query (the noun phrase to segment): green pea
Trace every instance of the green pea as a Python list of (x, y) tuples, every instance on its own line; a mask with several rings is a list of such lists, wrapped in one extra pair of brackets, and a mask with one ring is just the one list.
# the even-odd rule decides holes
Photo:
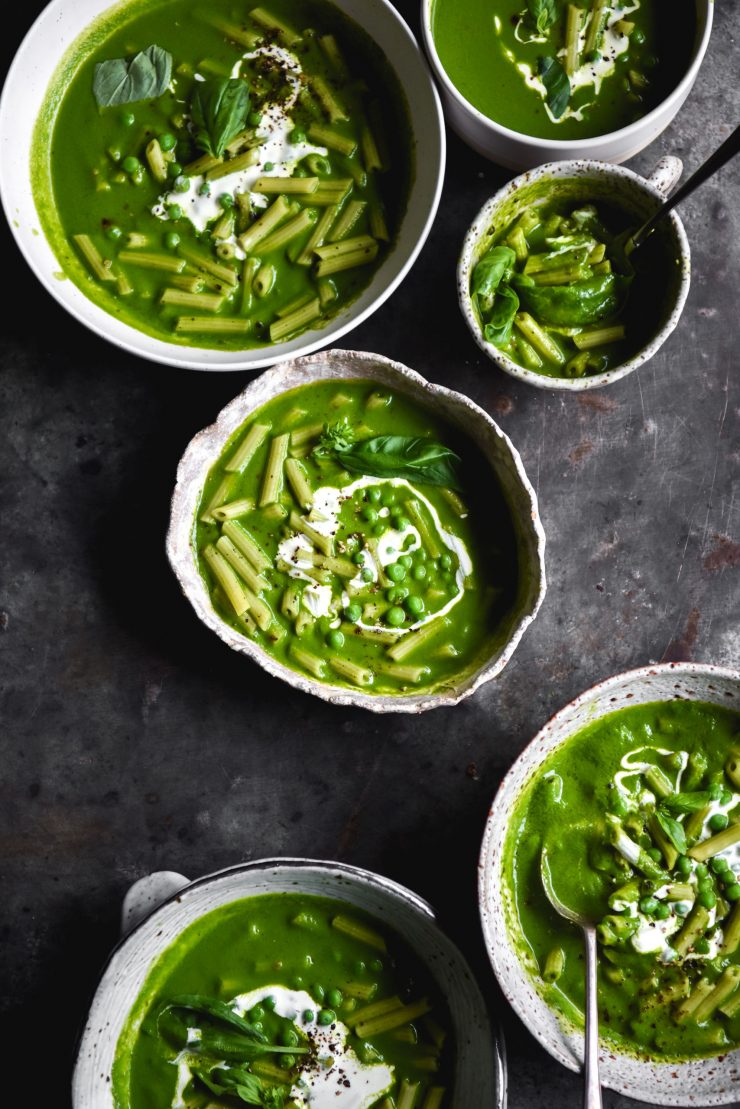
[(343, 993), (338, 989), (334, 988), (329, 990), (327, 994), (327, 999), (328, 1005), (335, 1009), (342, 1005), (343, 999)]
[(249, 1016), (250, 1022), (261, 1020), (265, 1016), (265, 1011), (262, 1005), (256, 1004), (249, 1012)]
[(362, 515), (364, 519), (373, 524), (377, 523), (379, 516), (378, 510), (373, 505), (366, 505), (362, 511)]
[(310, 991), (313, 996), (319, 1001), (323, 1001), (325, 996), (325, 990), (322, 985), (318, 983), (314, 985)]
[(375, 973), (380, 973), (383, 969), (383, 964), (382, 960), (376, 958), (371, 961), (369, 965), (371, 970)]
[(169, 163), (168, 170), (169, 175), (173, 178), (180, 176), (183, 172), (183, 168), (182, 164), (176, 161), (171, 161), (173, 162)]
[(678, 873), (685, 876), (691, 872), (692, 866), (690, 858), (684, 855), (681, 855), (677, 858), (675, 866)]
[(385, 615), (385, 618), (388, 624), (392, 626), (399, 626), (403, 624), (406, 618), (406, 614), (402, 608), (394, 606), (387, 611)]
[(411, 556), (407, 555), (401, 555), (398, 560), (399, 563), (408, 570), (412, 568), (413, 562)]
[(724, 805), (728, 805), (732, 801), (733, 795), (730, 790), (724, 789), (720, 796), (720, 802)]
[(647, 848), (647, 853), (651, 859), (657, 862), (660, 862), (662, 858), (662, 855), (659, 849), (652, 847)]
[(700, 879), (707, 877), (708, 873), (708, 869), (706, 864), (699, 862), (696, 867), (695, 871), (697, 878)]
[(386, 567), (386, 575), (393, 581), (397, 583), (403, 581), (406, 576), (406, 568), (398, 562)]
[(402, 515), (398, 517), (396, 525), (397, 530), (402, 531), (407, 530), (410, 526), (410, 520), (406, 516)]
[(330, 1025), (336, 1021), (336, 1013), (330, 1009), (322, 1009), (319, 1012), (317, 1018), (319, 1025), (326, 1026)]
[(674, 910), (676, 914), (682, 917), (686, 916), (689, 912), (691, 908), (691, 905), (685, 902), (677, 902), (674, 906)]
[(383, 491), (381, 497), (381, 502), (383, 506), (388, 507), (392, 506), (395, 502), (395, 494), (392, 487), (386, 487)]
[(132, 155), (128, 155), (123, 160), (122, 167), (126, 173), (133, 174), (142, 168), (139, 159)]
[(709, 819), (708, 824), (710, 829), (714, 832), (719, 832), (724, 830), (729, 825), (729, 816), (725, 813), (715, 813)]
[(354, 964), (354, 970), (356, 975), (360, 976), (364, 974), (366, 970), (366, 966), (365, 961), (359, 960)]
[(709, 788), (708, 792), (710, 800), (715, 801), (719, 801), (721, 797), (722, 793), (722, 786), (718, 783), (713, 783)]
[(180, 235), (174, 231), (170, 231), (165, 234), (164, 239), (165, 246), (169, 249), (176, 249), (180, 242)]
[(366, 582), (370, 582), (374, 580), (374, 575), (373, 570), (369, 567), (365, 567), (361, 572), (362, 580)]
[(427, 579), (427, 570), (426, 565), (420, 564), (414, 566), (412, 570), (412, 576), (415, 581), (421, 582)]
[(299, 1038), (294, 1029), (289, 1027), (281, 1030), (279, 1037), (279, 1043), (283, 1046), (291, 1047), (297, 1046), (299, 1042)]
[(304, 1023), (312, 1023), (314, 1019), (314, 1015), (313, 1010), (307, 1009), (302, 1012), (302, 1018)]
[(697, 888), (700, 892), (704, 892), (713, 891), (713, 883), (712, 878), (708, 877), (699, 880), (697, 884)]
[(258, 127), (262, 120), (262, 115), (259, 111), (253, 110), (248, 114), (247, 121), (251, 127)]
[(717, 856), (711, 859), (709, 864), (710, 868), (715, 874), (720, 875), (727, 869), (729, 869), (727, 861), (723, 856)]
[(708, 954), (710, 950), (710, 942), (706, 937), (702, 936), (694, 942), (694, 951), (699, 954)]
[(367, 495), (368, 499), (372, 504), (376, 504), (380, 503), (382, 494), (382, 490), (378, 487), (372, 487), (367, 491)]
[(358, 565), (362, 565), (365, 560), (365, 556), (362, 548), (354, 553), (351, 557), (353, 562)]
[(640, 27), (635, 27), (632, 32), (630, 38), (631, 38), (631, 42), (637, 45), (641, 45), (645, 43), (646, 39), (645, 34)]
[(331, 623), (330, 619), (326, 616), (321, 616), (317, 622), (317, 625), (321, 633), (325, 635), (331, 630)]
[(135, 116), (133, 112), (129, 111), (124, 111), (121, 115), (121, 121), (124, 126), (128, 127), (132, 126), (135, 122)]
[(234, 198), (231, 194), (227, 193), (219, 195), (218, 202), (221, 208), (226, 211), (234, 208), (235, 203)]
[(209, 181), (204, 181), (198, 188), (198, 194), (202, 196), (209, 196), (211, 191), (211, 187)]
[(669, 905), (663, 902), (659, 902), (652, 915), (657, 920), (667, 920), (671, 913)]
[(296, 126), (290, 134), (290, 141), (294, 144), (302, 143), (306, 142), (306, 132)]
[(371, 530), (374, 536), (379, 538), (384, 534), (385, 528), (384, 523), (380, 522)]
[(182, 218), (183, 212), (181, 206), (174, 203), (167, 206), (167, 211), (168, 215), (171, 220), (178, 220)]
[(275, 169), (274, 168), (274, 163), (270, 162), (266, 162), (263, 167), (266, 172), (270, 172)]
[(174, 149), (176, 145), (176, 139), (174, 135), (168, 132), (165, 132), (158, 136), (158, 140), (160, 147), (163, 151), (168, 152)]
[(422, 546), (415, 551), (415, 558), (418, 563), (423, 563), (427, 561), (428, 557), (427, 553)]
[(107, 228), (105, 233), (108, 238), (113, 241), (117, 241), (122, 237), (123, 233), (122, 229), (117, 225), (112, 225)]
[(265, 1009), (269, 1011), (274, 1011), (276, 1004), (275, 998), (271, 994), (262, 999), (262, 1004)]
[(342, 648), (345, 642), (345, 636), (340, 630), (330, 630), (327, 636), (327, 644), (333, 649), (338, 650)]
[(399, 585), (391, 587), (387, 590), (385, 595), (387, 600), (393, 604), (399, 604), (403, 602), (409, 594), (408, 588), (404, 586)]
[(289, 1070), (294, 1067), (296, 1063), (296, 1057), (290, 1054), (283, 1054), (282, 1057), (282, 1066)]
[(295, 976), (292, 981), (292, 988), (296, 990), (302, 990), (305, 984), (304, 979), (300, 976)]
[(352, 603), (345, 609), (345, 614), (349, 622), (353, 623), (357, 623), (360, 621), (362, 614), (362, 610), (360, 604)]
[(176, 176), (173, 186), (175, 191), (181, 193), (189, 191), (190, 185), (190, 179), (184, 175)]
[(708, 909), (713, 908), (717, 902), (716, 894), (710, 890), (702, 890), (697, 893), (697, 900), (698, 904)]
[(640, 911), (648, 915), (652, 915), (658, 907), (659, 902), (653, 896), (645, 896), (639, 900), (639, 907)]
[(446, 570), (450, 570), (453, 564), (452, 557), (449, 553), (443, 553), (440, 557), (439, 562), (442, 569)]
[(729, 901), (734, 902), (740, 899), (740, 883), (735, 881), (727, 886), (725, 889), (725, 896)]
[(419, 596), (415, 595), (410, 595), (406, 600), (406, 607), (408, 612), (413, 616), (420, 616), (424, 612), (425, 606), (423, 599)]

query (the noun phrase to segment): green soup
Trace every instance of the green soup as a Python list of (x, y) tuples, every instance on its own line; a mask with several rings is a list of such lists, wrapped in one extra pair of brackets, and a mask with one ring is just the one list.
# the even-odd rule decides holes
[(438, 1109), (446, 1104), (452, 1081), (454, 1048), (448, 1011), (426, 969), (400, 938), (361, 912), (329, 899), (292, 893), (260, 896), (234, 902), (210, 913), (189, 926), (152, 967), (119, 1039), (112, 1075), (116, 1109), (234, 1109), (244, 1103), (274, 1109), (367, 1109), (376, 1104)]
[(459, 432), (401, 394), (364, 381), (339, 381), (313, 383), (282, 395), (258, 410), (230, 441), (205, 483), (194, 531), (195, 555), (219, 616), (285, 664), (322, 681), (359, 688), (371, 693), (407, 694), (445, 687), (481, 665), (509, 632), (520, 586), (514, 529), (508, 506), (486, 461)]
[(510, 933), (541, 994), (569, 1021), (582, 1026), (584, 982), (583, 942), (579, 932), (555, 914), (544, 897), (540, 873), (543, 849), (555, 893), (563, 903), (598, 923), (600, 1029), (603, 1038), (623, 1050), (659, 1059), (681, 1060), (724, 1053), (740, 1043), (740, 714), (713, 705), (675, 701), (634, 706), (604, 717), (575, 734), (545, 760), (516, 803), (505, 845), (504, 869)]
[(269, 9), (225, 0), (160, 0), (151, 4), (137, 0), (100, 19), (73, 47), (52, 84), (36, 130), (33, 176), (35, 199), (41, 222), (66, 274), (95, 302), (122, 321), (158, 338), (187, 345), (239, 349), (283, 341), (308, 328), (320, 328), (364, 289), (392, 246), (405, 208), (413, 167), (405, 95), (379, 49), (363, 31), (326, 0), (270, 0)]
[(454, 86), (474, 107), (494, 121), (522, 134), (550, 139), (571, 140), (607, 134), (636, 121), (661, 103), (681, 80), (688, 68), (696, 36), (695, 0), (681, 0), (670, 9), (681, 27), (680, 34), (672, 34), (665, 24), (663, 5), (655, 0), (633, 0), (619, 4), (595, 0), (572, 3), (553, 0), (432, 0), (432, 33), (441, 62)]

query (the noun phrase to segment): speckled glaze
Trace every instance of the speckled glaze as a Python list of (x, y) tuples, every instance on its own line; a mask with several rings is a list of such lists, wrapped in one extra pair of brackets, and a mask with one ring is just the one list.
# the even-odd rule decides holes
[(689, 243), (682, 222), (674, 211), (665, 218), (675, 256), (679, 261), (679, 275), (672, 302), (665, 311), (660, 329), (653, 338), (640, 352), (624, 363), (600, 373), (574, 379), (550, 377), (522, 367), (485, 339), (473, 310), (469, 293), (471, 270), (488, 247), (490, 236), (511, 221), (528, 202), (526, 192), (529, 187), (545, 180), (584, 179), (593, 182), (595, 201), (601, 196), (615, 200), (635, 217), (635, 229), (652, 214), (670, 194), (680, 178), (683, 167), (679, 158), (668, 156), (661, 159), (647, 180), (627, 168), (598, 161), (573, 161), (550, 163), (526, 172), (509, 182), (482, 207), (466, 234), (459, 259), (457, 273), (458, 300), (467, 325), (480, 349), (505, 372), (538, 388), (577, 392), (603, 387), (626, 376), (646, 363), (662, 345), (678, 324), (689, 291), (691, 267)]
[[(676, 699), (708, 702), (740, 710), (740, 672), (698, 663), (674, 663), (645, 667), (617, 675), (591, 688), (558, 712), (527, 746), (503, 780), (490, 811), (483, 840), (479, 866), (479, 901), (484, 936), (489, 956), (504, 995), (538, 1041), (559, 1061), (572, 1070), (582, 1069), (584, 1035), (555, 1014), (538, 993), (531, 978), (519, 960), (508, 933), (506, 921), (508, 895), (502, 877), (503, 849), (513, 807), (518, 797), (549, 754), (582, 727), (618, 709), (648, 702)], [(628, 1096), (661, 1105), (678, 1106), (725, 1105), (740, 1098), (740, 1050), (715, 1058), (679, 1064), (653, 1061), (617, 1052), (613, 1045), (603, 1045), (600, 1055), (601, 1084)]]
[(568, 141), (531, 137), (498, 124), (479, 111), (460, 93), (448, 76), (441, 62), (432, 35), (431, 22), (434, 0), (421, 0), (421, 19), (424, 45), (436, 78), (441, 88), (446, 118), (453, 130), (478, 153), (507, 168), (518, 171), (536, 166), (541, 162), (578, 158), (599, 159), (614, 163), (620, 163), (634, 156), (662, 133), (676, 115), (693, 87), (709, 43), (714, 13), (714, 0), (696, 0), (697, 22), (697, 36), (691, 62), (683, 79), (663, 102), (640, 119), (622, 129), (600, 136)]
[(399, 932), (429, 970), (449, 1006), (456, 1042), (455, 1085), (450, 1109), (506, 1109), (506, 1071), (504, 1042), (491, 1024), (482, 995), (463, 956), (438, 927), (432, 906), (406, 888), (384, 877), (345, 864), (304, 859), (278, 858), (250, 862), (192, 881), (171, 872), (150, 875), (136, 883), (127, 896), (129, 912), (124, 916), (130, 930), (113, 952), (101, 978), (79, 1044), (72, 1085), (73, 1109), (113, 1109), (110, 1077), (118, 1038), (154, 961), (199, 917), (232, 901), (261, 894), (298, 893), (334, 898), (371, 913)]
[(409, 28), (388, 0), (342, 0), (340, 8), (375, 40), (400, 78), (406, 96), (415, 145), (416, 173), (396, 244), (374, 275), (368, 287), (321, 330), (310, 330), (286, 342), (245, 351), (223, 351), (184, 347), (148, 335), (109, 314), (86, 297), (74, 283), (59, 273), (60, 266), (48, 241), (39, 231), (39, 221), (32, 195), (31, 166), (33, 131), (49, 86), (71, 45), (101, 14), (116, 6), (108, 0), (52, 0), (34, 23), (20, 47), (6, 79), (0, 103), (0, 192), (3, 208), (20, 251), (43, 286), (73, 317), (102, 337), (133, 354), (168, 365), (204, 371), (253, 370), (315, 350), (336, 340), (367, 318), (394, 292), (410, 269), (429, 233), (439, 202), (444, 174), (446, 143), (440, 100), (422, 53)]
[[(429, 382), (408, 367), (373, 353), (335, 350), (284, 363), (263, 374), (222, 410), (213, 424), (194, 436), (179, 464), (167, 540), (167, 555), (182, 589), (201, 621), (226, 643), (293, 687), (339, 705), (351, 705), (377, 712), (421, 712), (435, 707), (456, 705), (503, 669), (539, 608), (546, 590), (544, 557), (545, 537), (539, 517), (536, 495), (526, 475), (520, 456), (510, 441), (488, 414), (465, 396)], [(209, 470), (231, 436), (255, 410), (286, 391), (313, 381), (350, 378), (370, 380), (400, 391), (462, 429), (478, 445), (495, 472), (510, 507), (516, 530), (519, 562), (527, 582), (518, 599), (516, 616), (507, 641), (478, 669), (463, 675), (455, 687), (404, 696), (376, 695), (319, 682), (282, 664), (256, 643), (231, 628), (215, 613), (205, 584), (197, 568), (192, 545), (192, 533), (197, 504)]]

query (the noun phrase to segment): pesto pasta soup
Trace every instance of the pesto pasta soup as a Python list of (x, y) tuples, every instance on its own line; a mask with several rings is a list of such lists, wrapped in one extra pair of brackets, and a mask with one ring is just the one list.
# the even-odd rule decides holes
[(152, 967), (120, 1037), (112, 1075), (115, 1109), (234, 1109), (245, 1104), (275, 1109), (438, 1109), (451, 1104), (453, 1046), (448, 1010), (428, 972), (401, 938), (351, 906), (316, 896), (283, 893), (246, 898), (212, 911), (188, 927)]
[(359, 688), (371, 693), (411, 693), (443, 686), (476, 669), (492, 653), (513, 606), (518, 576), (515, 537), (509, 509), (487, 462), (461, 434), (401, 394), (367, 382), (342, 380), (304, 385), (269, 402), (233, 437), (207, 478), (194, 530), (195, 554), (215, 608), (222, 619), (286, 665), (320, 681)]
[(37, 129), (34, 192), (42, 225), (67, 275), (103, 309), (155, 337), (179, 344), (234, 349), (277, 343), (324, 324), (362, 291), (394, 243), (412, 178), (411, 140), (404, 96), (397, 79), (371, 38), (326, 0), (275, 0), (264, 7), (227, 0), (134, 0), (99, 20), (75, 47), (51, 89)]

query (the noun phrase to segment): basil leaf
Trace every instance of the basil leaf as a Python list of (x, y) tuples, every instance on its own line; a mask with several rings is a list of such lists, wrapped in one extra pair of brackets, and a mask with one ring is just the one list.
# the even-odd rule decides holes
[(519, 307), (519, 298), (516, 292), (508, 284), (500, 287), (497, 293), (492, 310), (484, 327), (484, 336), (487, 341), (498, 347), (504, 346), (510, 340), (515, 316)]
[(592, 324), (616, 313), (624, 302), (629, 286), (629, 280), (611, 273), (575, 282), (571, 285), (553, 286), (538, 286), (526, 279), (526, 275), (516, 275), (513, 280), (525, 309), (538, 319), (542, 325), (572, 327)]
[(400, 477), (424, 483), (459, 489), (457, 470), (460, 461), (459, 456), (445, 446), (428, 438), (385, 435), (359, 441), (344, 449), (334, 451), (340, 464), (350, 471), (381, 477)]
[(502, 280), (508, 279), (508, 275), (513, 268), (516, 257), (515, 253), (511, 248), (504, 246), (496, 246), (480, 258), (473, 271), (471, 283), (471, 293), (483, 296), (492, 296), (499, 286)]
[(659, 807), (656, 811), (655, 816), (660, 827), (666, 836), (680, 854), (685, 854), (687, 850), (687, 842), (685, 832), (682, 824)]
[(546, 90), (546, 101), (554, 118), (559, 119), (566, 110), (571, 94), (571, 89), (568, 77), (562, 65), (558, 59), (553, 57), (540, 57), (539, 62), (539, 73)]
[(99, 107), (110, 107), (158, 97), (168, 88), (171, 79), (172, 55), (154, 44), (129, 59), (112, 59), (96, 64), (93, 83), (93, 93)]
[(669, 809), (671, 812), (687, 814), (701, 810), (709, 804), (711, 799), (709, 791), (703, 791), (687, 792), (674, 794), (665, 799), (662, 803), (662, 807)]
[(176, 1009), (183, 1009), (223, 1022), (249, 1038), (261, 1043), (267, 1042), (264, 1034), (237, 1014), (231, 1007), (221, 1001), (200, 995), (179, 995), (171, 1000), (168, 1007)]
[(210, 1069), (195, 1066), (192, 1073), (213, 1093), (218, 1095), (225, 1094), (235, 1095), (248, 1104), (265, 1107), (269, 1109), (281, 1109), (287, 1096), (287, 1090), (281, 1087), (269, 1086), (257, 1076), (242, 1068), (217, 1067)]
[(220, 158), (229, 142), (245, 127), (250, 101), (249, 88), (244, 80), (232, 78), (216, 78), (197, 83), (191, 106), (192, 119), (196, 129), (195, 140), (199, 147), (211, 156)]
[(557, 8), (554, 0), (527, 0), (529, 12), (538, 32), (544, 34), (557, 21)]

